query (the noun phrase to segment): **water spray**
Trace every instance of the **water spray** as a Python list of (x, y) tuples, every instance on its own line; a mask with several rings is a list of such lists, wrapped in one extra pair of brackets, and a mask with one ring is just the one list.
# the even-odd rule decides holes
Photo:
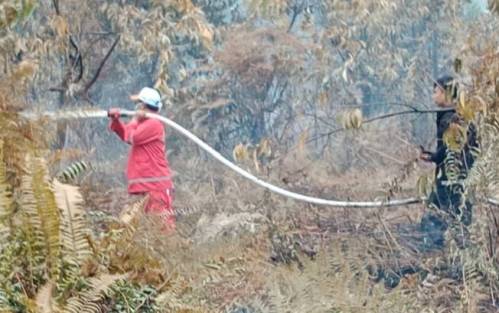
[[(152, 113), (145, 113), (146, 117), (158, 120), (171, 127), (195, 143), (218, 161), (245, 178), (260, 186), (280, 195), (297, 200), (313, 204), (340, 207), (373, 208), (400, 206), (421, 203), (426, 198), (420, 197), (414, 197), (402, 199), (377, 201), (346, 201), (325, 199), (305, 195), (290, 191), (266, 182), (234, 164), (192, 133), (173, 121), (163, 116)], [(41, 116), (53, 119), (72, 119), (95, 118), (108, 118), (108, 112), (100, 109), (96, 111), (84, 111), (42, 112)], [(120, 116), (125, 117), (131, 117), (136, 115), (136, 111), (126, 110), (120, 110)], [(32, 119), (40, 116), (29, 113), (22, 113), (22, 116)], [(487, 202), (495, 205), (499, 205), (499, 200), (493, 199), (487, 199)]]

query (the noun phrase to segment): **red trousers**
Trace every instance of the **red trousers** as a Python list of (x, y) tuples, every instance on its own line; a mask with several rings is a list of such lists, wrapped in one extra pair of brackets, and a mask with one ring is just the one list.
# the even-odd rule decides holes
[(175, 220), (176, 222), (175, 213), (173, 208), (174, 194), (174, 188), (168, 188), (163, 190), (155, 190), (147, 192), (149, 199), (146, 205), (145, 210), (146, 213), (159, 216), (164, 224), (164, 230), (167, 232), (171, 232), (175, 230)]

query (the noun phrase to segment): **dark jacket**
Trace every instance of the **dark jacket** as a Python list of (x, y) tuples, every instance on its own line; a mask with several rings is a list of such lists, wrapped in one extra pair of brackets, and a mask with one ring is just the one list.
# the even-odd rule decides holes
[[(474, 157), (472, 150), (478, 147), (478, 143), (476, 129), (472, 123), (466, 124), (459, 116), (454, 109), (449, 111), (441, 112), (437, 112), (437, 148), (435, 152), (431, 154), (431, 160), (436, 163), (435, 184), (434, 190), (429, 197), (429, 202), (439, 209), (448, 213), (458, 219), (465, 225), (470, 225), (472, 218), (472, 206), (470, 201), (466, 198), (465, 193), (464, 185), (458, 181), (466, 178), (470, 169), (474, 162)], [(446, 145), (443, 138), (446, 131), (452, 123), (457, 123), (462, 127), (467, 127), (467, 140), (462, 150), (458, 152), (452, 151)], [(447, 159), (451, 157), (452, 153), (454, 169), (457, 176), (452, 177), (457, 180), (451, 181), (447, 172), (450, 168), (446, 167)], [(442, 226), (447, 224), (442, 221)]]
[(476, 128), (471, 122), (469, 125), (463, 125), (464, 123), (455, 110), (437, 112), (437, 118), (436, 122), (437, 126), (437, 147), (435, 152), (431, 153), (431, 161), (436, 164), (436, 181), (445, 181), (448, 179), (446, 171), (445, 161), (449, 154), (449, 150), (443, 139), (444, 134), (452, 123), (458, 123), (463, 127), (467, 127), (467, 141), (462, 151), (456, 155), (460, 163), (460, 178), (462, 179), (466, 178), (469, 170), (474, 162), (474, 156), (472, 151), (478, 147)]

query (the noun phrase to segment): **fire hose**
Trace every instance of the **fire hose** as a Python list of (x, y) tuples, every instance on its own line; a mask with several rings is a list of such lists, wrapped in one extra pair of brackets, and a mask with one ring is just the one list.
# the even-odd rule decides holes
[[(423, 197), (414, 197), (402, 199), (390, 199), (379, 201), (346, 201), (325, 199), (301, 194), (287, 190), (269, 183), (257, 177), (245, 170), (237, 166), (196, 136), (175, 122), (163, 116), (152, 113), (145, 113), (145, 117), (156, 119), (171, 127), (196, 144), (220, 162), (240, 175), (258, 185), (282, 196), (305, 202), (320, 205), (339, 207), (371, 208), (399, 206), (420, 203), (426, 199)], [(71, 119), (94, 118), (108, 118), (108, 112), (103, 110), (98, 111), (44, 112), (40, 115), (53, 119)], [(131, 117), (136, 115), (136, 111), (126, 110), (120, 110), (120, 116), (126, 117), (127, 116)], [(499, 200), (490, 198), (487, 198), (487, 202), (494, 205), (499, 205)], [(23, 113), (22, 115), (29, 118), (34, 118), (33, 114), (29, 113)]]

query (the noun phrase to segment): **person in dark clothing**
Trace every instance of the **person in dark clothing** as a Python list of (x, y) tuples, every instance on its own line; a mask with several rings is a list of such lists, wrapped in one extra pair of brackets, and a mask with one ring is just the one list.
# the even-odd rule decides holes
[[(431, 210), (423, 216), (420, 226), (424, 237), (424, 246), (440, 248), (445, 244), (445, 233), (450, 224), (458, 223), (468, 227), (472, 220), (472, 203), (467, 199), (465, 187), (463, 183), (474, 161), (473, 150), (478, 147), (476, 129), (473, 123), (464, 121), (456, 111), (456, 101), (458, 97), (458, 83), (450, 76), (443, 76), (434, 83), (433, 98), (435, 104), (444, 110), (437, 113), (437, 147), (435, 153), (422, 149), (420, 157), (423, 161), (432, 162), (436, 164), (434, 189), (427, 200)], [(453, 146), (449, 145), (449, 140), (454, 141)], [(450, 133), (449, 139), (445, 140), (447, 133)]]
[[(439, 109), (436, 116), (437, 136), (437, 145), (435, 151), (429, 151), (421, 147), (420, 159), (436, 165), (434, 187), (427, 201), (428, 207), (419, 224), (399, 224), (397, 230), (400, 241), (408, 250), (421, 253), (434, 251), (445, 247), (445, 235), (448, 230), (459, 247), (463, 248), (469, 245), (467, 227), (472, 223), (472, 207), (464, 182), (474, 162), (474, 156), (473, 152), (478, 146), (477, 132), (473, 123), (460, 116), (457, 109), (458, 89), (458, 83), (450, 76), (443, 76), (436, 81), (433, 86), (433, 100)], [(391, 289), (398, 285), (402, 276), (419, 272), (425, 276), (428, 272), (426, 268), (416, 264), (398, 262), (390, 267), (383, 264), (368, 266), (368, 271), (372, 280), (376, 282), (384, 280), (385, 287)], [(396, 251), (389, 256), (398, 261), (401, 253)], [(455, 271), (449, 266), (446, 275), (454, 275)]]

